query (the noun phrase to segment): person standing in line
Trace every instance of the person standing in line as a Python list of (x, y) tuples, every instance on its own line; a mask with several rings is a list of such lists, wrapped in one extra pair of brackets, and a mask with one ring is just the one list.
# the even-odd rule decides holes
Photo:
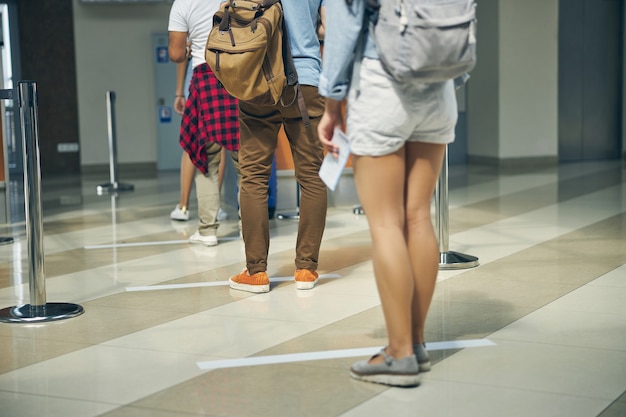
[[(283, 125), (292, 152), (296, 179), (299, 183), (301, 192), (294, 276), (296, 288), (302, 290), (315, 288), (318, 281), (318, 259), (327, 210), (327, 189), (318, 174), (323, 158), (323, 148), (317, 137), (317, 127), (324, 108), (324, 99), (320, 96), (317, 88), (321, 69), (320, 43), (316, 31), (323, 0), (295, 0), (282, 2), (291, 50), (313, 132), (312, 136), (307, 134), (297, 101), (286, 107), (279, 103), (273, 106), (263, 106), (239, 101), (241, 134), (239, 158), (241, 169), (240, 206), (247, 267), (240, 273), (228, 279), (232, 289), (258, 293), (268, 292), (271, 288), (266, 270), (269, 247), (269, 227), (267, 203), (267, 192), (273, 157), (276, 151), (279, 128)], [(295, 95), (295, 87), (288, 87), (284, 94), (289, 98)]]
[[(187, 152), (183, 151), (181, 156), (180, 177), (180, 199), (176, 206), (170, 213), (170, 219), (178, 221), (189, 221), (190, 215), (188, 208), (191, 191), (196, 171), (196, 169)], [(193, 72), (193, 68), (188, 59), (177, 63), (177, 71), (176, 90), (174, 104), (174, 109), (179, 115), (183, 116), (186, 101), (188, 96), (189, 86)], [(218, 186), (221, 191), (225, 171), (226, 149), (222, 148), (221, 157), (218, 172)], [(218, 220), (221, 221), (228, 219), (227, 213), (220, 208), (218, 211)]]
[(181, 124), (180, 139), (181, 145), (196, 168), (195, 179), (199, 219), (199, 230), (188, 239), (192, 243), (199, 243), (209, 246), (217, 245), (218, 214), (220, 206), (220, 194), (218, 180), (218, 172), (223, 147), (230, 150), (235, 167), (238, 173), (239, 128), (237, 100), (229, 95), (218, 81), (205, 61), (204, 52), (207, 37), (212, 27), (213, 16), (220, 4), (220, 0), (175, 0), (171, 7), (168, 26), (169, 36), (168, 52), (171, 60), (178, 63), (191, 59), (193, 71), (189, 89), (189, 96), (186, 100)]
[(373, 39), (367, 34), (359, 75), (359, 86), (350, 85), (357, 43), (364, 30), (363, 26), (366, 0), (335, 0), (328, 5), (323, 69), (320, 82), (320, 92), (326, 99), (326, 109), (319, 126), (319, 137), (327, 151), (337, 154), (338, 150), (333, 142), (333, 129), (342, 127), (341, 102), (347, 96), (347, 134), (350, 141), (355, 183), (360, 201), (367, 215), (372, 243), (372, 262), (388, 335), (388, 345), (372, 358), (352, 364), (350, 375), (356, 379), (390, 385), (413, 386), (420, 384), (419, 371), (430, 370), (430, 364), (424, 343), (424, 326), (433, 295), (438, 271), (439, 249), (431, 218), (431, 201), (443, 161), (446, 145), (454, 140), (454, 130), (457, 118), (457, 107), (453, 81), (434, 84), (411, 82), (399, 84), (385, 72), (377, 55)]

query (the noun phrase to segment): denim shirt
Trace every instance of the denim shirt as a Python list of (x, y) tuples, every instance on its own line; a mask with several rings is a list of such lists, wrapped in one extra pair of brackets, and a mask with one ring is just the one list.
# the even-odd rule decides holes
[[(326, 29), (323, 54), (322, 73), (320, 77), (319, 89), (320, 95), (339, 101), (347, 96), (350, 86), (356, 49), (364, 24), (365, 0), (353, 0), (351, 5), (347, 5), (345, 0), (332, 0), (326, 2)], [(365, 47), (361, 56), (378, 59), (373, 39), (368, 35), (365, 40)]]

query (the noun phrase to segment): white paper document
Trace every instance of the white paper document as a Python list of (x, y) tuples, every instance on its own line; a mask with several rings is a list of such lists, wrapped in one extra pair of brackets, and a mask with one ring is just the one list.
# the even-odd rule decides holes
[(336, 159), (331, 153), (327, 153), (320, 168), (319, 175), (322, 180), (330, 190), (334, 191), (338, 183), (350, 153), (349, 140), (345, 133), (339, 129), (335, 129), (332, 141), (339, 149), (339, 153)]

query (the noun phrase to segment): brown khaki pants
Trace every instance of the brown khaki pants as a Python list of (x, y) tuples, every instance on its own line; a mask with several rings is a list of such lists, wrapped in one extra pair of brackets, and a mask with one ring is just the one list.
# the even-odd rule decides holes
[[(298, 233), (296, 247), (295, 268), (317, 270), (321, 241), (325, 226), (327, 203), (327, 189), (318, 174), (323, 158), (323, 148), (318, 139), (317, 127), (324, 110), (324, 99), (313, 86), (300, 86), (305, 100), (312, 127), (313, 137), (309, 137), (304, 126), (297, 101), (286, 107), (279, 104), (272, 106), (261, 106), (243, 102), (239, 103), (240, 133), (239, 161), (241, 176), (240, 201), (243, 234), (246, 256), (246, 265), (250, 274), (266, 271), (269, 247), (268, 188), (273, 157), (276, 150), (279, 130), (283, 125), (289, 143), (294, 162), (296, 179), (300, 186), (300, 199)], [(292, 87), (288, 87), (285, 96), (292, 97), (294, 92)]]

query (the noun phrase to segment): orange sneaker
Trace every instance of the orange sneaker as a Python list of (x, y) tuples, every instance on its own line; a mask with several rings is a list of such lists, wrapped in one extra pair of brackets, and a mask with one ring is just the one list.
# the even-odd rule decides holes
[(256, 293), (265, 293), (270, 291), (270, 284), (268, 276), (266, 272), (261, 272), (251, 275), (249, 274), (246, 268), (242, 272), (229, 278), (229, 284), (231, 289), (246, 291)]
[(317, 271), (311, 271), (307, 269), (299, 269), (295, 271), (295, 278), (296, 288), (302, 290), (306, 290), (314, 288), (317, 285), (319, 277)]

